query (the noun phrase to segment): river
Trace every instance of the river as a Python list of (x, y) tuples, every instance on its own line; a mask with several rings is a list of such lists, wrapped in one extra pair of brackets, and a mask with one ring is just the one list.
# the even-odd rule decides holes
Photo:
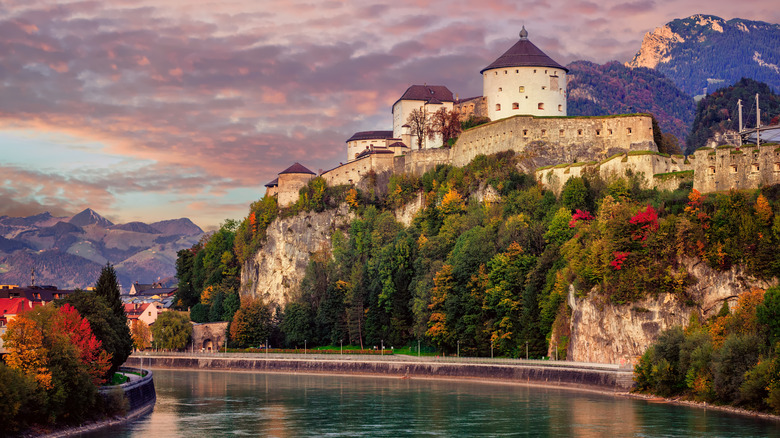
[(189, 438), (234, 435), (279, 437), (361, 436), (372, 437), (428, 436), (437, 437), (464, 436), (561, 436), (594, 437), (611, 436), (664, 437), (771, 436), (780, 434), (780, 423), (743, 417), (715, 411), (572, 390), (468, 381), (453, 381), (372, 377), (175, 370), (153, 370), (158, 400), (153, 412), (131, 423), (87, 435), (93, 437)]

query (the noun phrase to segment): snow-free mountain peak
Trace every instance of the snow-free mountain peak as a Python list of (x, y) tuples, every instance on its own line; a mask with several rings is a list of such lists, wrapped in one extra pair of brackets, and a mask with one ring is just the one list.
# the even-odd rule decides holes
[(107, 228), (112, 227), (113, 223), (106, 219), (90, 208), (88, 208), (72, 217), (68, 222), (77, 226), (82, 227), (90, 225), (96, 225), (103, 228)]

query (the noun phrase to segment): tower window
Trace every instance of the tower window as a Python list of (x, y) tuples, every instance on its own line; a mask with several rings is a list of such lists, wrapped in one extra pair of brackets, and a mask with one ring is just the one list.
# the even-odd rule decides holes
[(502, 90), (502, 87), (499, 87), (498, 90), (500, 92), (502, 92), (503, 88)]
[(524, 86), (520, 86), (519, 88), (519, 92), (522, 93), (526, 92), (525, 91), (525, 87)]
[(582, 129), (578, 129), (577, 134), (579, 135), (577, 136), (582, 136), (583, 132)]
[(523, 136), (526, 137), (528, 136), (528, 131), (529, 130), (525, 129), (521, 132), (523, 132)]
[(734, 174), (737, 173), (737, 165), (734, 165), (730, 166), (730, 173)]
[(539, 104), (538, 102), (538, 109), (540, 110), (544, 110), (544, 103), (540, 102)]
[(502, 110), (501, 109), (501, 105), (500, 104), (496, 104), (495, 110), (498, 111)]
[(546, 137), (547, 135), (547, 131), (544, 129), (541, 130), (541, 135), (542, 137)]
[(780, 163), (774, 163), (774, 172), (780, 172)]
[(508, 74), (508, 71), (506, 70), (503, 72), (506, 74)]
[(516, 103), (516, 102), (512, 104), (512, 109), (515, 110), (519, 109), (519, 103)]
[(542, 91), (543, 90), (546, 90), (546, 86), (541, 86)]
[(627, 135), (631, 135), (632, 134), (632, 130), (629, 126), (629, 128), (627, 128)]
[(759, 164), (755, 163), (753, 165), (752, 163), (751, 171), (754, 172), (759, 172), (760, 170)]
[(519, 69), (518, 70), (517, 68), (516, 73), (519, 73)]
[(538, 71), (535, 69), (534, 68), (533, 73), (536, 73)]
[(559, 104), (558, 107), (558, 111), (561, 112), (562, 112), (562, 105)]
[(601, 135), (601, 130), (597, 129), (596, 131), (596, 135), (599, 136)]
[(561, 137), (565, 137), (565, 132), (562, 128), (559, 132), (559, 136)]
[(707, 172), (711, 175), (714, 175), (716, 173), (716, 169), (715, 166), (710, 166), (709, 168), (709, 172)]

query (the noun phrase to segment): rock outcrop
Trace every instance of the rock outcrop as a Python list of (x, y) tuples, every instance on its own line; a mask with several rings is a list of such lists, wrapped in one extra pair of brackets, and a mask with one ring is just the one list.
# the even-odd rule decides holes
[(702, 320), (717, 314), (725, 300), (733, 308), (739, 295), (754, 288), (767, 288), (777, 283), (758, 280), (746, 274), (741, 267), (732, 267), (729, 271), (718, 272), (699, 260), (685, 259), (683, 263), (690, 274), (697, 279), (696, 283), (687, 289), (685, 296), (669, 294), (649, 294), (648, 298), (628, 305), (614, 305), (593, 294), (583, 298), (576, 297), (576, 291), (570, 286), (568, 303), (572, 310), (570, 339), (567, 354), (568, 360), (602, 363), (633, 363), (657, 338), (660, 332), (675, 325), (687, 325), (691, 314), (696, 312)]
[(291, 218), (278, 218), (269, 225), (266, 231), (266, 239), (259, 251), (241, 267), (241, 295), (259, 298), (268, 303), (284, 306), (292, 294), (297, 290), (305, 272), (311, 254), (322, 248), (329, 248), (332, 234), (338, 228), (345, 228), (353, 218), (353, 214), (349, 212), (348, 206), (344, 204), (337, 209), (318, 213), (311, 212), (301, 213)]

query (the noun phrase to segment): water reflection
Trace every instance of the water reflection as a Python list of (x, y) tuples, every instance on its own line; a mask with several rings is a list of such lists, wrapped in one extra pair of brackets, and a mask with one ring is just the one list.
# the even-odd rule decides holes
[(777, 424), (702, 410), (566, 390), (461, 381), (456, 382), (415, 379), (395, 379), (353, 376), (336, 376), (154, 370), (158, 399), (153, 413), (128, 425), (102, 431), (90, 436), (121, 437), (184, 437), (191, 438), (233, 435), (281, 437), (319, 436), (356, 436), (385, 437), (412, 436), (567, 436), (582, 437), (627, 436), (764, 436), (778, 434)]

